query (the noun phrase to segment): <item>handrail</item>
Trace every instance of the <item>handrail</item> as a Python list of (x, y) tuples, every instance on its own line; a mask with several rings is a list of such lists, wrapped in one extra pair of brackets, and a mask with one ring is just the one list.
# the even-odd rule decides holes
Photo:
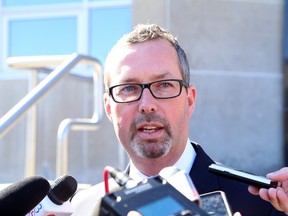
[[(70, 70), (69, 77), (73, 78), (77, 80), (81, 80), (91, 82), (93, 82), (93, 77), (92, 75), (90, 76), (85, 75), (76, 73), (73, 73), (73, 71), (71, 71)], [(42, 74), (50, 74), (53, 70), (53, 68), (37, 68), (37, 73)]]
[[(81, 63), (91, 64), (95, 69), (93, 76), (94, 82), (97, 81), (97, 85), (100, 90), (102, 95), (102, 75), (101, 66), (98, 60), (94, 58), (87, 56), (74, 53), (72, 55), (66, 56), (53, 56), (47, 60), (47, 57), (14, 57), (7, 60), (9, 66), (16, 68), (24, 68), (28, 69), (39, 68), (47, 66), (47, 62), (50, 65), (57, 65), (60, 61), (64, 61), (49, 74), (22, 99), (3, 116), (0, 120), (0, 139), (6, 135), (20, 119), (26, 112), (31, 107), (50, 89), (73, 68), (76, 64)], [(92, 118), (92, 122), (95, 122), (95, 120), (100, 121), (102, 116), (102, 99), (94, 102), (94, 113)], [(94, 86), (94, 94), (96, 90)], [(100, 102), (101, 105), (97, 104)]]
[[(66, 60), (70, 55), (54, 55), (52, 56), (29, 56), (13, 57), (9, 57), (7, 60), (7, 64), (11, 67), (15, 69), (27, 69), (36, 68), (38, 73), (44, 73), (49, 74), (55, 69), (50, 67), (57, 66)], [(87, 81), (93, 80), (93, 76), (84, 76), (83, 74), (73, 73), (73, 71), (70, 71), (69, 76), (74, 77), (78, 79), (89, 80)], [(92, 57), (84, 56), (90, 58)], [(97, 61), (99, 60), (95, 59), (93, 59)]]
[[(53, 71), (41, 82), (33, 89), (21, 100), (11, 109), (0, 119), (0, 139), (13, 127), (16, 122), (28, 109), (32, 105), (45, 93), (58, 81), (62, 78), (62, 76), (66, 74), (81, 60), (81, 61), (85, 60), (94, 64), (96, 63), (96, 69), (100, 69), (100, 64), (98, 60), (91, 57), (86, 56), (74, 53), (70, 56), (61, 64)], [(32, 67), (38, 67), (39, 65), (37, 64)], [(24, 69), (24, 64), (20, 66)], [(13, 66), (13, 64), (10, 65)]]
[(57, 144), (56, 167), (56, 176), (60, 176), (64, 175), (68, 173), (68, 136), (70, 130), (85, 130), (87, 131), (92, 130), (96, 130), (103, 117), (103, 88), (102, 73), (98, 73), (100, 72), (96, 70), (93, 74), (94, 86), (94, 113), (91, 119), (78, 118), (76, 119), (64, 119), (60, 124), (58, 128), (57, 137)]

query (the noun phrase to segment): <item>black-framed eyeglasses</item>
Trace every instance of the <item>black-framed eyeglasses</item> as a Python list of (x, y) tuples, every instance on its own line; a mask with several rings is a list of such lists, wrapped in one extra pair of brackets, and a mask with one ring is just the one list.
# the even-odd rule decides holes
[(142, 84), (135, 83), (123, 84), (116, 85), (109, 88), (109, 93), (111, 97), (112, 95), (113, 100), (118, 103), (125, 103), (132, 102), (136, 101), (140, 99), (145, 88), (148, 88), (153, 97), (159, 99), (165, 99), (174, 98), (180, 95), (183, 87), (187, 88), (188, 84), (182, 80), (178, 79), (165, 79), (167, 80), (163, 80), (155, 81), (150, 83)]

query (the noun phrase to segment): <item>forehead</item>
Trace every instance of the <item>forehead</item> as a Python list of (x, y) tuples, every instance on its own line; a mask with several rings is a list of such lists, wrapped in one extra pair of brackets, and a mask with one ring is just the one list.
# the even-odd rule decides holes
[(109, 72), (110, 82), (110, 86), (123, 83), (130, 82), (137, 82), (141, 83), (154, 81), (158, 79), (173, 78), (181, 79), (182, 77), (179, 66), (177, 54), (175, 49), (170, 42), (163, 39), (154, 39), (156, 40), (145, 41), (147, 42), (138, 43), (130, 45), (120, 45), (114, 48), (113, 52), (109, 54), (105, 66), (105, 71)]

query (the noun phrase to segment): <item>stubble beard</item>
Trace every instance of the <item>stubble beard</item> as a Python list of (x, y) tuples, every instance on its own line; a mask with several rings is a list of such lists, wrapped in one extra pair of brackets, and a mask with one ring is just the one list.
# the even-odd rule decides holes
[[(131, 125), (130, 130), (130, 145), (132, 150), (138, 157), (145, 158), (151, 158), (149, 159), (158, 158), (167, 155), (170, 150), (172, 146), (172, 134), (170, 125), (167, 121), (167, 120), (159, 116), (154, 113), (151, 113), (147, 114), (142, 114), (138, 117), (134, 119)], [(135, 135), (137, 131), (136, 126), (137, 125), (143, 123), (147, 123), (152, 122), (156, 122), (160, 123), (164, 125), (164, 128), (163, 128), (166, 133), (166, 135), (160, 140), (157, 139), (143, 140), (138, 139)]]

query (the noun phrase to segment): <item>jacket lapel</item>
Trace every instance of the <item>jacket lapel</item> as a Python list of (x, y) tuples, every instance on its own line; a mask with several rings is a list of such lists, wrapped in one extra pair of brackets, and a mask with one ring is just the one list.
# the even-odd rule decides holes
[(201, 194), (213, 191), (218, 190), (219, 186), (218, 180), (217, 176), (216, 176), (212, 174), (208, 171), (208, 166), (213, 163), (215, 163), (204, 151), (200, 146), (194, 143), (192, 143), (193, 146), (197, 154), (191, 170), (189, 174), (199, 194)]

